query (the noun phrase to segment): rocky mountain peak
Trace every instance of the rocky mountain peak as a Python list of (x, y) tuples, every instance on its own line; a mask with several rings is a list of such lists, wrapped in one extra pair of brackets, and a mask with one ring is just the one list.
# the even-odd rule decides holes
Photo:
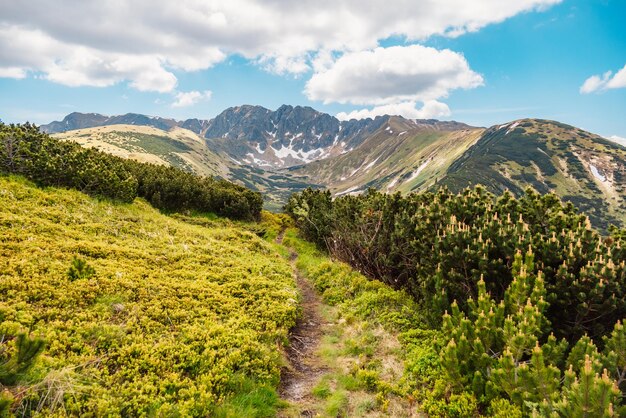
[(208, 123), (208, 128), (202, 133), (208, 142), (223, 149), (233, 158), (244, 163), (264, 167), (282, 168), (297, 165), (343, 153), (356, 146), (370, 133), (377, 129), (389, 117), (382, 117), (375, 119), (340, 121), (336, 118), (307, 106), (297, 106), (283, 105), (274, 111), (258, 106), (246, 105), (227, 109)]

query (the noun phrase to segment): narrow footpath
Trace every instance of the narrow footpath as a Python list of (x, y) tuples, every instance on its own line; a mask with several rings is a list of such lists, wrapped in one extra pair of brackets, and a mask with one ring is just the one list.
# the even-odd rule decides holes
[[(291, 331), (289, 338), (289, 345), (286, 349), (286, 355), (289, 364), (283, 369), (279, 391), (281, 398), (292, 405), (291, 412), (303, 417), (314, 417), (316, 412), (311, 408), (314, 401), (311, 396), (311, 390), (325, 371), (317, 352), (323, 332), (324, 323), (320, 311), (321, 301), (319, 295), (310, 283), (300, 275), (295, 265), (297, 254), (292, 251), (290, 258), (295, 277), (297, 286), (302, 297), (301, 302), (302, 313), (295, 326)], [(279, 234), (276, 240), (277, 244), (282, 244), (284, 231)], [(284, 416), (294, 416), (288, 413)]]
[[(359, 319), (349, 308), (329, 304), (325, 302), (308, 279), (301, 274), (296, 265), (298, 254), (292, 249), (287, 248), (298, 290), (301, 296), (301, 316), (290, 333), (289, 346), (285, 348), (286, 365), (281, 372), (280, 397), (287, 404), (277, 415), (282, 418), (311, 417), (365, 417), (369, 418), (386, 417), (421, 417), (410, 398), (398, 395), (396, 387), (404, 372), (403, 351), (396, 335), (385, 330), (374, 321)], [(276, 244), (283, 245), (284, 230), (276, 239)]]

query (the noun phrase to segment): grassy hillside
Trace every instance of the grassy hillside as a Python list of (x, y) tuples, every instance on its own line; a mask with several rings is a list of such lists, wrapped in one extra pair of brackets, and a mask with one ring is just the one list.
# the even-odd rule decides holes
[(290, 170), (291, 174), (307, 175), (314, 183), (326, 185), (335, 194), (343, 194), (361, 192), (371, 187), (390, 192), (398, 191), (405, 192), (423, 190), (433, 185), (444, 176), (449, 166), (465, 151), (477, 141), (484, 129), (455, 124), (451, 126), (427, 125), (418, 125), (403, 118), (393, 117), (386, 124), (351, 152), (335, 157), (315, 162)]
[(123, 158), (130, 158), (142, 162), (161, 164), (168, 164), (200, 175), (225, 177), (228, 172), (228, 165), (223, 161), (224, 159), (207, 148), (204, 144), (204, 140), (191, 131), (180, 128), (167, 131), (148, 126), (124, 125), (111, 125), (70, 131), (53, 135), (58, 139), (74, 141), (88, 148), (95, 148)]
[[(0, 314), (2, 335), (26, 330), (47, 340), (47, 347), (28, 378), (36, 383), (31, 389), (19, 388), (13, 394), (18, 414), (31, 415), (37, 411), (48, 417), (55, 408), (58, 415), (89, 416), (186, 416), (270, 414), (278, 399), (274, 389), (279, 379), (280, 351), (276, 347), (285, 341), (288, 330), (295, 322), (298, 298), (289, 264), (258, 237), (226, 222), (195, 218), (198, 226), (162, 215), (140, 199), (129, 205), (99, 201), (75, 191), (37, 188), (19, 177), (0, 177)], [(94, 269), (95, 274), (72, 275), (68, 273), (76, 256)]]
[(525, 119), (488, 129), (477, 143), (452, 164), (441, 183), (456, 191), (475, 184), (484, 184), (491, 192), (500, 193), (507, 188), (519, 196), (527, 186), (531, 186), (541, 193), (553, 192), (566, 201), (570, 201), (589, 216), (594, 225), (604, 230), (612, 223), (618, 225), (626, 225), (626, 148), (598, 136), (559, 122), (533, 119)]

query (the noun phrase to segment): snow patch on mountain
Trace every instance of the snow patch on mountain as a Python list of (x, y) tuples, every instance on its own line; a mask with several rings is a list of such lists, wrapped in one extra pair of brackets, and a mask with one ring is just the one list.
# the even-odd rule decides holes
[(359, 167), (354, 170), (353, 170), (349, 176), (350, 177), (354, 176), (357, 172), (361, 170), (361, 168), (363, 168), (365, 164), (365, 162), (363, 162)]
[(595, 165), (591, 164), (590, 165), (590, 169), (594, 177), (602, 182), (604, 182), (607, 180), (605, 176), (599, 172), (598, 168)]
[(539, 147), (537, 147), (537, 150), (547, 156), (550, 157), (544, 150)]
[(516, 121), (510, 126), (505, 134), (506, 135), (507, 135), (518, 126), (520, 122), (518, 121)]
[(340, 196), (348, 194), (357, 194), (361, 192), (359, 189), (359, 186), (353, 186), (341, 192), (336, 193), (335, 196)]
[(432, 157), (430, 158), (419, 166), (411, 175), (407, 181), (408, 182), (413, 180), (419, 176), (419, 175), (426, 167), (432, 160)]
[(257, 158), (251, 153), (247, 153), (245, 159), (244, 157), (243, 161), (249, 164), (253, 163), (259, 166), (265, 166), (267, 167), (272, 165), (268, 163), (269, 162)]
[(311, 162), (325, 154), (325, 150), (322, 148), (313, 149), (309, 151), (295, 150), (291, 144), (288, 148), (281, 144), (281, 148), (277, 149), (272, 145), (272, 148), (276, 157), (283, 161), (289, 157), (307, 163)]
[(364, 170), (367, 172), (373, 167), (375, 163), (379, 160), (380, 156), (365, 166)]

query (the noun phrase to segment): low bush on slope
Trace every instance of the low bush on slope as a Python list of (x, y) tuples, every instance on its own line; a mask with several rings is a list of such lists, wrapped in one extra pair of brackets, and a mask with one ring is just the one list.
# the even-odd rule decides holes
[[(277, 399), (273, 388), (279, 380), (280, 353), (276, 345), (284, 342), (297, 314), (297, 295), (289, 264), (253, 233), (229, 226), (206, 228), (161, 215), (142, 200), (130, 204), (100, 202), (75, 191), (38, 188), (20, 178), (0, 176), (0, 335), (18, 335), (22, 332), (46, 341), (46, 348), (18, 386), (3, 387), (3, 399), (12, 399), (11, 409), (19, 415), (49, 415), (54, 413), (85, 416), (187, 416), (228, 415), (229, 407), (251, 416), (271, 415)], [(10, 352), (16, 348), (13, 339), (2, 346), (2, 352)]]

